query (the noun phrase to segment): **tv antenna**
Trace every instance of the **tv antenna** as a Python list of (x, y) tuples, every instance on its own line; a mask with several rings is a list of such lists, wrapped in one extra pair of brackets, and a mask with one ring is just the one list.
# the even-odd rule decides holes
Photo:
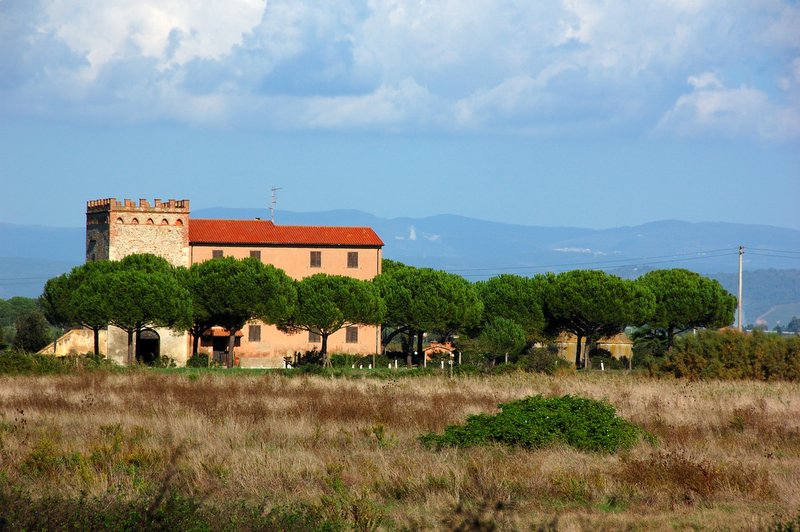
[(275, 213), (277, 202), (277, 197), (276, 192), (282, 188), (273, 186), (271, 189), (271, 200), (269, 209), (270, 211), (270, 219), (274, 224), (275, 218)]

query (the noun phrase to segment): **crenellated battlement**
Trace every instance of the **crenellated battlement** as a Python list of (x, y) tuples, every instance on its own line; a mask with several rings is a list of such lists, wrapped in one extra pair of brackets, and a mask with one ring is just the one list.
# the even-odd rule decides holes
[(145, 199), (133, 200), (127, 198), (121, 201), (114, 198), (104, 198), (87, 201), (86, 220), (86, 260), (118, 260), (133, 253), (150, 253), (163, 257), (175, 266), (189, 266), (188, 228), (190, 215), (189, 208), (189, 200), (171, 199), (164, 201), (157, 197), (152, 203)]
[(106, 198), (87, 201), (87, 213), (98, 212), (121, 211), (162, 212), (189, 212), (189, 199), (178, 200), (174, 199), (163, 201), (159, 198), (155, 198), (152, 206), (147, 199), (140, 199), (136, 202), (130, 199), (126, 199), (119, 201), (115, 198)]

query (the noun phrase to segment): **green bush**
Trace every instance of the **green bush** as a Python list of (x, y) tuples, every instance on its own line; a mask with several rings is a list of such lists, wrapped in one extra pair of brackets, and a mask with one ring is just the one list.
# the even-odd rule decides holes
[(153, 360), (150, 366), (156, 368), (173, 368), (178, 367), (174, 359), (166, 355), (161, 355)]
[(664, 370), (672, 373), (676, 376), (692, 379), (746, 379), (769, 380), (800, 380), (800, 337), (796, 336), (788, 338), (755, 330), (752, 334), (742, 334), (732, 331), (702, 331), (695, 335), (687, 335), (676, 340), (672, 352), (668, 354), (663, 364)]
[(116, 367), (115, 363), (101, 355), (97, 356), (90, 354), (76, 356), (56, 357), (52, 355), (32, 354), (9, 351), (0, 354), (0, 374), (52, 374), (69, 373), (82, 370), (109, 369)]
[(601, 370), (601, 361), (603, 365), (604, 370), (619, 370), (628, 369), (628, 360), (625, 356), (619, 359), (613, 357), (611, 353), (608, 350), (600, 348), (595, 348), (590, 352), (591, 368), (598, 370)]
[(68, 372), (70, 368), (64, 360), (50, 355), (45, 355), (14, 352), (5, 352), (0, 355), (0, 374), (58, 373)]
[(191, 356), (187, 361), (186, 366), (194, 368), (204, 368), (209, 367), (209, 356), (204, 353), (200, 353)]
[(520, 362), (526, 371), (553, 375), (560, 364), (568, 363), (559, 357), (557, 351), (549, 348), (544, 347), (542, 348), (534, 348), (526, 355), (520, 358)]
[(497, 443), (534, 449), (562, 443), (584, 451), (612, 453), (632, 447), (642, 437), (654, 442), (652, 436), (616, 415), (614, 407), (604, 402), (567, 395), (562, 397), (546, 398), (538, 395), (499, 405), (501, 412), (493, 416), (485, 414), (470, 416), (465, 424), (448, 426), (442, 435), (431, 433), (422, 436), (420, 440), (424, 445), (436, 448), (446, 446), (465, 447)]

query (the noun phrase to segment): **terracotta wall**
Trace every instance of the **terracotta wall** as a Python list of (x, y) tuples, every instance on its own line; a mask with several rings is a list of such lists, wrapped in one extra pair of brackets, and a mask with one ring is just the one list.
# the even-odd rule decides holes
[[(380, 248), (349, 248), (253, 246), (229, 246), (195, 245), (191, 247), (191, 261), (196, 263), (211, 259), (215, 250), (221, 250), (224, 256), (231, 256), (239, 259), (249, 257), (251, 251), (260, 251), (262, 262), (281, 268), (292, 278), (299, 279), (319, 273), (334, 275), (344, 275), (364, 280), (372, 279), (380, 273), (382, 254)], [(290, 335), (277, 330), (274, 326), (252, 321), (252, 325), (261, 325), (261, 340), (257, 342), (249, 341), (248, 325), (244, 327), (240, 347), (236, 348), (242, 366), (259, 367), (282, 367), (284, 357), (322, 347), (320, 343), (309, 342), (307, 331)], [(343, 352), (366, 355), (380, 352), (380, 341), (379, 328), (374, 326), (358, 326), (358, 343), (347, 343), (345, 329), (336, 332), (329, 337), (328, 344), (329, 353)], [(311, 267), (310, 251), (319, 251), (321, 255), (321, 267)], [(348, 268), (348, 252), (358, 252), (358, 268)], [(204, 352), (210, 352), (210, 348), (206, 348)]]
[[(380, 273), (382, 254), (380, 248), (354, 248), (266, 246), (216, 246), (215, 245), (191, 245), (191, 262), (196, 263), (205, 261), (212, 258), (214, 250), (221, 250), (224, 256), (231, 256), (239, 259), (249, 257), (251, 251), (259, 251), (261, 255), (261, 261), (267, 264), (271, 264), (283, 270), (292, 278), (299, 279), (319, 273), (324, 273), (332, 275), (344, 275), (364, 280), (373, 278)], [(310, 256), (312, 251), (321, 252), (321, 267), (310, 267)], [(358, 268), (348, 268), (348, 252), (358, 252)]]

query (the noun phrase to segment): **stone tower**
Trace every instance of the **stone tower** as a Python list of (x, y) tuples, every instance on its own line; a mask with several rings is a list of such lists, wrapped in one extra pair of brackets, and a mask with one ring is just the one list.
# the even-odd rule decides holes
[[(86, 260), (119, 260), (131, 254), (148, 253), (162, 257), (175, 266), (190, 267), (189, 233), (189, 200), (170, 200), (163, 202), (156, 198), (152, 206), (146, 199), (141, 199), (136, 203), (129, 199), (118, 201), (112, 198), (87, 201), (86, 240)], [(147, 328), (136, 335), (135, 346), (137, 359), (146, 362), (162, 355), (168, 355), (180, 365), (185, 364), (190, 348), (188, 333), (159, 328)], [(109, 325), (104, 352), (109, 358), (120, 364), (125, 364), (127, 356), (127, 336), (125, 331)]]
[(156, 198), (152, 206), (146, 199), (140, 199), (137, 204), (131, 200), (118, 201), (112, 198), (87, 201), (86, 240), (86, 260), (119, 260), (128, 255), (136, 253), (150, 253), (164, 258), (174, 265), (188, 267), (190, 263), (190, 256), (188, 235), (189, 215), (189, 200), (170, 200), (163, 202)]

